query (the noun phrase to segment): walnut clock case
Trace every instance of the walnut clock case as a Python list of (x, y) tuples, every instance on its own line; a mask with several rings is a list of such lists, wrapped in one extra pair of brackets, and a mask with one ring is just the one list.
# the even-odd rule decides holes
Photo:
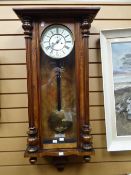
[(28, 142), (25, 154), (26, 157), (30, 157), (30, 162), (35, 163), (38, 157), (51, 157), (59, 165), (58, 168), (62, 170), (62, 161), (72, 156), (82, 157), (87, 161), (89, 161), (91, 156), (95, 153), (92, 144), (92, 137), (90, 133), (89, 114), (89, 76), (88, 53), (88, 47), (89, 31), (93, 20), (99, 10), (97, 7), (75, 6), (45, 6), (41, 8), (14, 8), (15, 12), (21, 20), (23, 24), (22, 26), (24, 30), (26, 45), (27, 73), (28, 91), (28, 108), (29, 121)]

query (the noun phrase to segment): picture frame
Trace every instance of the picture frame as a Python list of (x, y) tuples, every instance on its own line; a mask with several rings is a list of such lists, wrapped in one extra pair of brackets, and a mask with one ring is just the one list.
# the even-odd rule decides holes
[(100, 33), (101, 56), (102, 64), (103, 87), (104, 97), (105, 119), (106, 128), (107, 150), (110, 151), (118, 151), (131, 150), (131, 28), (125, 28), (127, 29), (122, 29), (102, 30)]

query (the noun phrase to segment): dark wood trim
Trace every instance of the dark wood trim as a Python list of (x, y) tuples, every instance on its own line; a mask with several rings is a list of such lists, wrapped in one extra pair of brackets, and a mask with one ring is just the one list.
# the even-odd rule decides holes
[(88, 152), (89, 151), (85, 152), (81, 151), (83, 150), (73, 149), (59, 149), (59, 151), (57, 149), (53, 149), (53, 150), (40, 151), (36, 153), (28, 153), (28, 151), (25, 152), (25, 157), (41, 157), (48, 156), (59, 157), (59, 152), (62, 152), (65, 154), (62, 156), (80, 156), (80, 157), (93, 155), (94, 153), (94, 151), (93, 150)]
[(32, 25), (32, 21), (29, 20), (31, 19), (28, 19), (24, 21), (22, 26), (24, 30), (25, 37), (26, 49), (26, 61), (28, 65), (27, 74), (27, 81), (28, 97), (28, 105), (30, 109), (28, 112), (29, 119), (30, 123), (29, 127), (33, 127), (34, 126), (33, 113), (33, 108), (32, 110), (33, 105), (33, 101), (32, 96), (33, 98), (32, 94), (33, 96), (32, 89), (32, 64), (31, 51), (31, 47), (32, 33), (32, 29), (33, 29)]
[(100, 8), (98, 7), (92, 7), (86, 6), (86, 5), (82, 7), (80, 6), (65, 6), (67, 5), (60, 6), (56, 5), (58, 6), (48, 6), (33, 8), (15, 8), (13, 9), (19, 18), (23, 21), (24, 21), (24, 18), (29, 17), (32, 19), (36, 19), (54, 17), (54, 13), (55, 14), (55, 18), (67, 18), (72, 17), (76, 18), (87, 17), (90, 22), (91, 23), (95, 17)]

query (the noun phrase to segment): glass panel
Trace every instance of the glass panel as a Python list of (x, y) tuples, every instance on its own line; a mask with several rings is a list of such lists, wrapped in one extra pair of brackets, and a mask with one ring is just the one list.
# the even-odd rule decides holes
[(112, 50), (113, 68), (114, 89), (115, 100), (116, 116), (116, 120), (117, 136), (124, 136), (131, 135), (131, 77), (131, 41), (129, 42), (114, 42), (111, 44)]
[[(66, 147), (65, 144), (68, 143), (75, 143), (74, 147), (76, 147), (76, 138), (77, 134), (76, 127), (76, 95), (75, 74), (75, 61), (74, 50), (72, 51), (70, 55), (64, 58), (60, 59), (55, 59), (51, 58), (44, 54), (43, 50), (41, 48), (41, 61), (40, 59), (41, 65), (41, 87), (42, 117), (42, 123), (43, 139), (44, 147), (46, 147), (45, 144), (50, 144), (50, 146), (54, 147), (54, 143), (56, 148), (59, 147)], [(73, 147), (73, 145), (74, 144), (68, 144), (68, 147)], [(57, 143), (62, 143), (58, 145)]]

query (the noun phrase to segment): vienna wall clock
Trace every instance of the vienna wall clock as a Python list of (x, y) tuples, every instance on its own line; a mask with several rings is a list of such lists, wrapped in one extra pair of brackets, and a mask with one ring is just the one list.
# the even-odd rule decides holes
[(90, 161), (90, 156), (94, 154), (94, 150), (92, 144), (92, 137), (90, 133), (89, 114), (89, 82), (88, 49), (88, 45), (89, 31), (93, 20), (100, 8), (81, 6), (45, 6), (41, 8), (15, 8), (14, 10), (23, 23), (24, 35), (25, 33), (26, 48), (28, 91), (29, 120), (28, 143), (25, 156), (30, 157), (30, 162), (34, 163), (38, 157), (50, 157), (54, 159), (60, 170), (62, 167), (62, 161), (72, 156), (83, 157), (86, 161)]

